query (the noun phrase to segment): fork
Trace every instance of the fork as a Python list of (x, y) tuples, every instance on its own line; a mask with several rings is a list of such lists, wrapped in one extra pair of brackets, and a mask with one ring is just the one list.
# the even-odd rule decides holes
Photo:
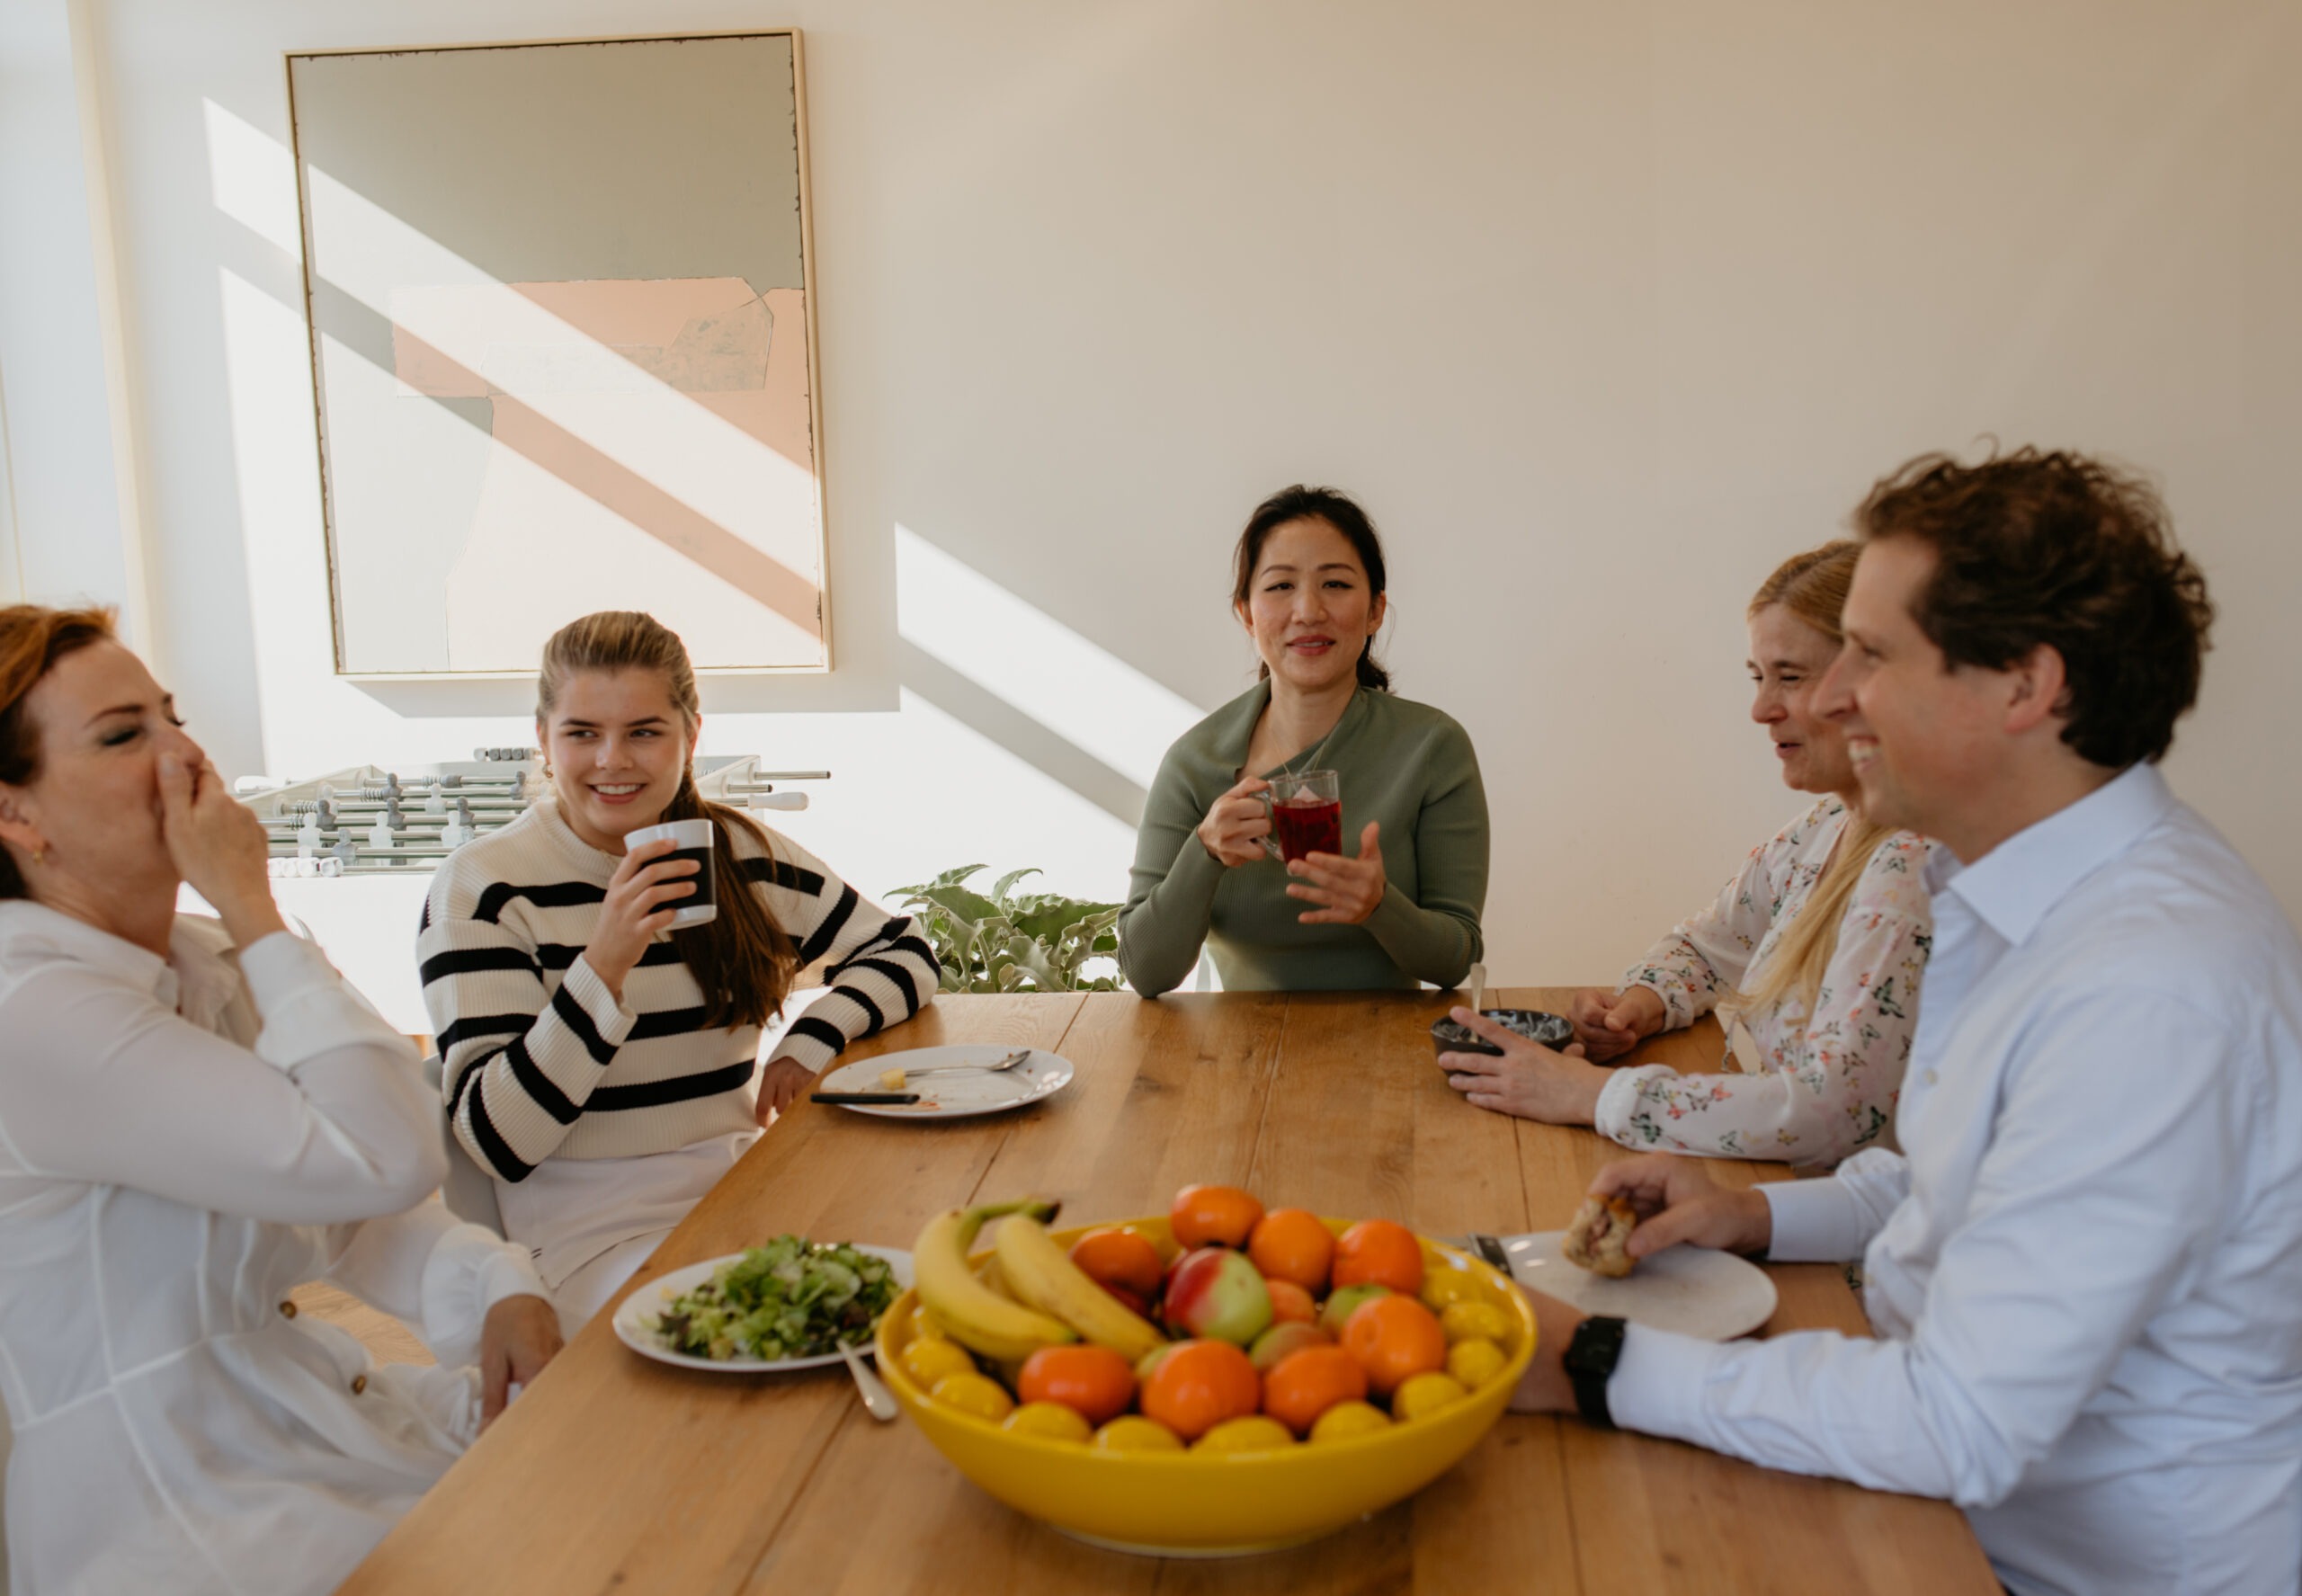
[(987, 1073), (1003, 1073), (1013, 1070), (1029, 1058), (1032, 1049), (1026, 1048), (1016, 1050), (995, 1064), (950, 1064), (906, 1070), (906, 1078), (932, 1074), (967, 1071)]

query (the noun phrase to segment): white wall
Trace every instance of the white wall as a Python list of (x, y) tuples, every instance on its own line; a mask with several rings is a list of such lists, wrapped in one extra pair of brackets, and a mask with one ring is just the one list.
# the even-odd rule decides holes
[[(737, 4), (101, 0), (105, 94), (166, 669), (228, 769), (301, 773), (352, 759), (433, 759), (522, 737), (519, 691), (468, 684), (384, 695), (333, 680), (289, 168), (281, 50), (795, 22), (806, 31), (837, 670), (826, 678), (714, 684), (707, 745), (838, 772), (796, 834), (874, 891), (961, 860), (1045, 864), (1065, 887), (1118, 895), (1132, 845), (1122, 815), (1173, 726), (1245, 686), (1250, 661), (1224, 607), (1227, 546), (1258, 496), (1300, 478), (1359, 493), (1388, 534), (1400, 688), (1461, 718), (1477, 741), (1498, 825), (1487, 960), (1500, 980), (1595, 979), (1707, 895), (1740, 853), (1794, 809), (1743, 711), (1741, 601), (1780, 556), (1832, 535), (1873, 477), (1914, 451), (1997, 436), (2110, 452), (2157, 477), (2223, 607), (2202, 711), (2184, 728), (2172, 775), (2302, 912), (2302, 834), (2279, 823), (2302, 775), (2294, 736), (2301, 494), (2283, 461), (2302, 421), (2302, 13), (2283, 1), (1884, 4), (1082, 4), (1080, 0)], [(961, 630), (924, 646), (956, 575), (954, 559), (1022, 606), (986, 633), (1031, 640), (1004, 663)], [(19, 481), (94, 467), (64, 444), (27, 461), (12, 321), (1, 325)], [(22, 513), (28, 551), (70, 531)]]

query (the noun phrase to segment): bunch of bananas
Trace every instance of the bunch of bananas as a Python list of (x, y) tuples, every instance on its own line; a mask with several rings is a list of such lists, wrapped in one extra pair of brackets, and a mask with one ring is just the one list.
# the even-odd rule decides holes
[[(952, 1341), (998, 1363), (1018, 1361), (1040, 1347), (1084, 1341), (1111, 1349), (1133, 1363), (1166, 1342), (1159, 1330), (1119, 1301), (1072, 1262), (1045, 1229), (1060, 1207), (1050, 1199), (1025, 1199), (947, 1211), (929, 1222), (914, 1245), (914, 1268), (917, 1297)], [(968, 1252), (984, 1223), (1000, 1218), (988, 1279), (970, 1264)]]

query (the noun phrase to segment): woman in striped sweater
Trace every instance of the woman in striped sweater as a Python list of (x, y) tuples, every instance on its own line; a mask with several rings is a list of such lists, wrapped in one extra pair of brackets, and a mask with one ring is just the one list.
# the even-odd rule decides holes
[[(546, 644), (539, 688), (538, 731), (550, 789), (513, 824), (458, 849), (440, 871), (424, 908), (417, 950), (455, 1136), (495, 1180), (506, 1235), (529, 1246), (571, 1333), (611, 1297), (694, 1203), (850, 1040), (912, 1016), (939, 988), (937, 958), (907, 918), (881, 912), (799, 846), (696, 793), (691, 764), (700, 718), (693, 672), (679, 638), (645, 613), (600, 612), (569, 624)], [(672, 932), (674, 912), (694, 893), (695, 860), (667, 860), (669, 841), (625, 849), (625, 835), (665, 820), (709, 818), (717, 920)], [(824, 959), (830, 990), (783, 1032), (754, 1090), (762, 1026), (779, 1012), (797, 971)]]

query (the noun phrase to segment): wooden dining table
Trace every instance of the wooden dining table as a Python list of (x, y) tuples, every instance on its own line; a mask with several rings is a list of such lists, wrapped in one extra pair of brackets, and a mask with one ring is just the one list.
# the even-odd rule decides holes
[[(1096, 1549), (1022, 1516), (965, 1481), (906, 1420), (882, 1425), (865, 1413), (843, 1369), (778, 1376), (695, 1372), (655, 1363), (622, 1346), (602, 1312), (340, 1587), (349, 1596), (479, 1592), (503, 1596), (797, 1592), (1197, 1592), (1311, 1591), (1877, 1593), (1946, 1596), (2000, 1590), (1964, 1518), (1950, 1504), (1762, 1468), (1668, 1440), (1597, 1429), (1572, 1418), (1507, 1415), (1458, 1467), (1409, 1499), (1308, 1546), (1227, 1561), (1170, 1560)], [(904, 1247), (939, 1210), (1032, 1192), (1061, 1199), (1065, 1224), (1164, 1214), (1175, 1190), (1199, 1181), (1240, 1185), (1279, 1205), (1344, 1217), (1389, 1216), (1434, 1237), (1561, 1228), (1602, 1162), (1626, 1154), (1589, 1129), (1545, 1126), (1473, 1108), (1447, 1085), (1427, 1033), (1450, 994), (1174, 994), (1151, 1002), (1126, 994), (944, 996), (910, 1022), (850, 1048), (851, 1060), (919, 1046), (976, 1042), (1054, 1049), (1076, 1065), (1076, 1078), (1055, 1095), (1004, 1116), (905, 1123), (804, 1102), (773, 1127), (667, 1239), (637, 1280), (788, 1233)], [(1780, 1301), (1763, 1334), (1818, 1328), (1868, 1334), (1862, 1310), (1837, 1265), (1766, 1263)], [(1625, 1061), (1718, 1068), (1719, 1033), (1710, 1023), (1651, 1040)], [(1786, 1166), (1717, 1160), (1712, 1171), (1732, 1184), (1789, 1177)], [(1560, 1010), (1566, 991), (1527, 987), (1491, 994), (1489, 1003)]]

